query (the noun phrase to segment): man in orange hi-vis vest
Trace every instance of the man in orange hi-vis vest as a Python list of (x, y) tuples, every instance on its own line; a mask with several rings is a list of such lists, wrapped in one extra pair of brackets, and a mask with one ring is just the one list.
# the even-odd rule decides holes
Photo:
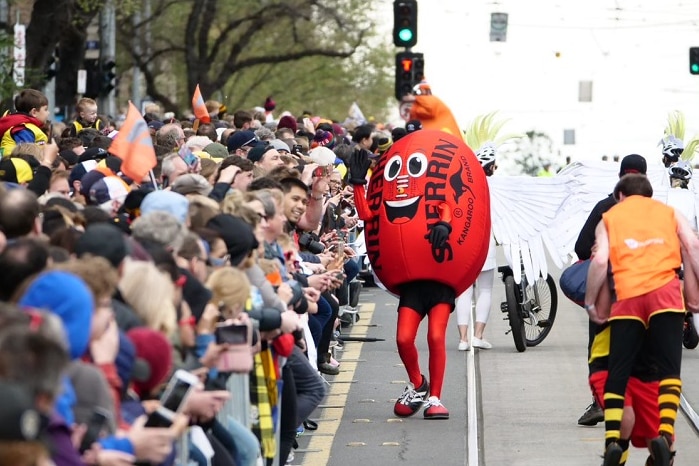
[[(684, 217), (672, 208), (651, 198), (653, 188), (645, 175), (630, 174), (622, 177), (615, 188), (614, 195), (618, 203), (604, 214), (596, 229), (595, 251), (588, 272), (585, 306), (591, 320), (601, 323), (608, 319), (610, 324), (609, 373), (604, 392), (605, 416), (605, 452), (603, 466), (618, 466), (621, 460), (620, 431), (626, 387), (634, 361), (648, 332), (652, 354), (656, 362), (659, 382), (658, 403), (660, 418), (658, 436), (649, 442), (655, 466), (669, 466), (673, 458), (674, 425), (680, 400), (681, 386), (680, 372), (681, 366), (683, 323), (685, 304), (678, 272), (684, 260), (688, 306), (695, 307), (696, 283), (695, 271), (699, 270), (699, 240)], [(610, 306), (597, 301), (602, 287), (607, 277), (608, 265), (611, 265), (612, 279), (610, 286), (616, 298)]]

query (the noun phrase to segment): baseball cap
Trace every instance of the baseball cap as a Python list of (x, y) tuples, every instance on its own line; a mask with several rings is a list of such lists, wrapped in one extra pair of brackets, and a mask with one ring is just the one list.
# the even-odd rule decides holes
[(229, 154), (227, 148), (223, 144), (214, 142), (210, 144), (203, 148), (203, 151), (209, 154), (211, 158), (215, 158), (222, 159), (228, 157)]
[(420, 121), (420, 120), (413, 119), (413, 120), (408, 121), (405, 128), (407, 133), (411, 133), (415, 131), (420, 130), (422, 129), (422, 125)]
[(644, 157), (640, 155), (636, 154), (629, 154), (622, 159), (620, 166), (619, 177), (621, 177), (626, 174), (635, 173), (646, 174), (647, 170), (647, 163)]
[(0, 180), (2, 181), (21, 184), (30, 182), (33, 178), (33, 172), (28, 162), (20, 158), (12, 157), (4, 157), (0, 163)]
[(100, 161), (108, 156), (108, 152), (104, 149), (100, 147), (92, 147), (85, 150), (79, 157), (79, 162), (83, 162), (89, 160), (95, 160)]
[(247, 146), (253, 147), (258, 144), (258, 140), (254, 132), (246, 130), (238, 131), (229, 136), (227, 142), (227, 146), (229, 153), (233, 153), (238, 149), (242, 147)]
[(116, 176), (106, 176), (92, 184), (89, 190), (89, 197), (91, 202), (98, 205), (115, 200), (124, 201), (130, 190), (129, 186), (120, 178)]

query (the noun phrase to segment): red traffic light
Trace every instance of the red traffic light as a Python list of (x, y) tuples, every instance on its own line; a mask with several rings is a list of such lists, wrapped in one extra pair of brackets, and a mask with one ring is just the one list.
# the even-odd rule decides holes
[(411, 58), (403, 58), (401, 61), (402, 68), (404, 72), (409, 72), (412, 70), (413, 66), (413, 59)]

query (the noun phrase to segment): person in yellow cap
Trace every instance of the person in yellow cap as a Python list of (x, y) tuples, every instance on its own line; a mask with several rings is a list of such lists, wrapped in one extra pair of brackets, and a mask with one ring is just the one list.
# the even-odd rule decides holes
[(0, 163), (0, 180), (11, 183), (19, 184), (25, 187), (33, 178), (33, 172), (28, 162), (20, 158), (10, 158), (4, 157)]

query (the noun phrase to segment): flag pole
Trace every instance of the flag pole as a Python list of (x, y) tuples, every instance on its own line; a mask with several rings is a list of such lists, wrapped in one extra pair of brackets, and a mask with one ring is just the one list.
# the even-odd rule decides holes
[(153, 169), (149, 170), (149, 174), (150, 178), (155, 190), (159, 190), (159, 187), (155, 177), (154, 174)]

